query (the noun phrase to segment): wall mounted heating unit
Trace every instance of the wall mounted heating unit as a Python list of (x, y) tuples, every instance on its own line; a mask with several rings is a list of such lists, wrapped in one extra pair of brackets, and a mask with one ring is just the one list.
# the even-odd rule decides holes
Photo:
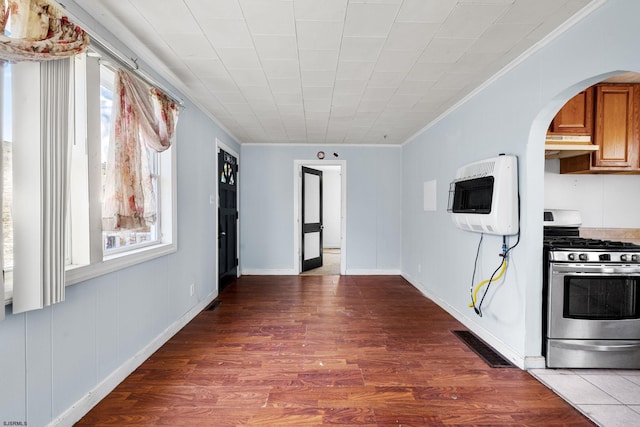
[(518, 233), (519, 226), (518, 199), (518, 180), (517, 157), (512, 155), (500, 155), (500, 156), (468, 164), (458, 169), (454, 181), (450, 183), (448, 209), (452, 215), (452, 219), (455, 225), (464, 230), (500, 235), (513, 235)]

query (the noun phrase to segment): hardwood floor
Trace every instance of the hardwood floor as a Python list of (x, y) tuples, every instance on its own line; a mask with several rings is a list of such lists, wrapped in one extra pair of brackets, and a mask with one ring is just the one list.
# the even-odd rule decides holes
[(593, 425), (590, 421), (527, 373), (516, 368), (490, 368), (450, 332), (464, 327), (399, 276), (245, 276), (224, 290), (218, 298), (221, 303), (214, 311), (204, 311), (170, 340), (82, 419), (77, 426), (114, 425), (229, 426), (242, 425), (336, 425), (381, 426), (438, 425), (557, 425), (580, 426)]

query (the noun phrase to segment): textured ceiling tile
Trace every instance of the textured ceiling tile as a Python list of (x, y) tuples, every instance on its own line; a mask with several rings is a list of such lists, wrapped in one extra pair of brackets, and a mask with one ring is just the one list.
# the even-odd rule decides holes
[(436, 81), (414, 81), (406, 80), (401, 83), (396, 92), (398, 94), (412, 94), (425, 95), (431, 88)]
[(253, 48), (222, 48), (216, 50), (220, 58), (227, 69), (256, 69), (261, 67), (256, 52)]
[(336, 76), (336, 80), (368, 80), (371, 75), (376, 64), (373, 62), (349, 61), (340, 61)]
[(586, 0), (210, 0), (174, 0), (160, 3), (155, 0), (82, 0), (82, 7), (138, 54), (142, 62), (212, 115), (241, 142), (271, 142), (381, 144), (402, 143), (469, 93), (590, 2)]
[(303, 86), (303, 94), (305, 99), (314, 99), (331, 100), (333, 92), (333, 86)]
[(387, 108), (393, 109), (410, 110), (422, 97), (422, 95), (416, 94), (394, 94), (390, 99), (387, 105)]
[(202, 34), (198, 35), (172, 34), (164, 34), (163, 36), (165, 41), (178, 57), (183, 58), (197, 57), (206, 58), (216, 57), (216, 53), (206, 37)]
[(406, 80), (411, 81), (436, 81), (444, 74), (452, 69), (454, 65), (447, 63), (416, 63), (406, 77)]
[(298, 61), (294, 60), (263, 60), (262, 65), (265, 73), (269, 79), (300, 79), (300, 73)]
[(292, 93), (302, 95), (302, 83), (299, 77), (295, 78), (275, 79), (269, 78), (269, 84), (273, 93)]
[(213, 76), (228, 75), (226, 69), (222, 63), (219, 59), (203, 58), (186, 58), (184, 61), (185, 65), (194, 73), (201, 76)]
[(335, 78), (335, 71), (313, 70), (302, 70), (302, 81), (304, 86), (330, 86), (334, 84)]
[(386, 88), (388, 87), (397, 88), (401, 83), (404, 79), (407, 74), (407, 71), (397, 72), (390, 72), (374, 71), (368, 83), (368, 87), (374, 87), (378, 88), (382, 87)]
[(405, 0), (403, 3), (397, 18), (395, 22), (414, 22), (437, 23), (443, 23), (452, 12), (457, 3), (457, 0)]
[(390, 51), (385, 49), (382, 52), (375, 67), (375, 72), (402, 72), (407, 73), (413, 66), (416, 62), (420, 54), (418, 51)]
[(160, 31), (170, 28), (176, 29), (176, 22), (180, 23), (179, 27), (183, 33), (192, 31), (198, 28), (195, 20), (191, 12), (182, 1), (172, 1), (163, 3), (162, 7), (158, 7), (157, 0), (137, 0), (129, 3), (135, 7), (140, 13), (155, 28)]
[(298, 56), (297, 41), (294, 35), (281, 36), (277, 35), (254, 35), (253, 40), (258, 54), (262, 60), (269, 59), (282, 59), (297, 60)]
[(462, 56), (476, 41), (476, 39), (446, 38), (434, 38), (424, 51), (418, 61), (419, 62), (444, 63), (453, 63), (459, 60)]
[(515, 2), (508, 12), (503, 15), (498, 21), (501, 23), (537, 24), (545, 20), (550, 16), (554, 15), (567, 1), (562, 0), (537, 0), (534, 2), (525, 2), (521, 1)]
[(331, 106), (331, 101), (327, 99), (306, 99), (305, 97), (304, 103), (305, 111), (309, 113), (309, 112), (313, 113), (318, 112), (326, 113), (330, 112)]
[(338, 50), (299, 50), (300, 70), (336, 70), (339, 52)]
[(502, 5), (458, 5), (444, 23), (436, 35), (439, 37), (462, 38), (477, 38), (493, 24), (508, 8), (508, 6)]
[(279, 106), (282, 105), (294, 104), (303, 106), (303, 98), (301, 93), (274, 93), (274, 98), (276, 102)]
[(250, 34), (243, 20), (214, 19), (200, 20), (206, 36), (210, 43), (216, 48), (231, 48), (235, 47), (248, 48), (253, 48), (253, 42)]
[(435, 90), (444, 89), (461, 89), (465, 87), (468, 83), (471, 77), (471, 74), (446, 73), (431, 87)]
[(376, 62), (381, 51), (386, 39), (377, 37), (343, 37), (340, 57), (340, 61), (363, 61)]
[(211, 77), (203, 77), (202, 80), (206, 87), (216, 92), (234, 92), (238, 91), (238, 88), (234, 81), (228, 76), (215, 76)]
[(361, 103), (381, 102), (384, 103), (388, 102), (394, 94), (394, 88), (367, 88), (364, 93), (361, 99)]
[(425, 23), (409, 23), (411, 22), (399, 23), (396, 22), (391, 29), (384, 48), (391, 50), (415, 50), (422, 51), (429, 43), (439, 29), (439, 24)]
[(298, 20), (335, 21), (344, 21), (347, 5), (347, 0), (295, 0), (294, 4), (295, 14), (295, 18)]
[(357, 107), (361, 99), (361, 95), (351, 94), (340, 94), (336, 95), (334, 94), (332, 101), (332, 107)]
[(488, 29), (469, 49), (470, 52), (483, 53), (505, 53), (527, 36), (535, 27), (529, 24), (495, 24)]
[(268, 83), (266, 78), (262, 69), (237, 69), (239, 70), (230, 69), (229, 72), (231, 76), (239, 87), (247, 86), (252, 87), (268, 87)]
[(334, 93), (347, 94), (361, 94), (364, 90), (367, 84), (367, 80), (336, 80), (334, 87)]
[(270, 87), (266, 86), (242, 86), (238, 88), (240, 89), (244, 96), (251, 104), (254, 101), (266, 102), (270, 102), (274, 104), (273, 97)]
[(217, 98), (223, 105), (232, 104), (237, 104), (241, 103), (246, 104), (247, 102), (243, 95), (240, 91), (235, 91), (233, 92), (218, 92)]
[(344, 34), (345, 36), (358, 37), (386, 37), (390, 30), (400, 5), (394, 4), (388, 4), (350, 3), (347, 9)]
[(298, 45), (299, 49), (320, 50), (339, 50), (341, 41), (343, 24), (342, 22), (301, 21), (298, 21), (296, 26), (298, 41)]
[(252, 34), (295, 35), (295, 26), (293, 10), (293, 2), (277, 0), (239, 0), (247, 23)]
[(217, 0), (213, 1), (209, 0), (184, 0), (186, 4), (194, 15), (199, 18), (237, 19), (243, 19), (242, 11), (237, 0)]

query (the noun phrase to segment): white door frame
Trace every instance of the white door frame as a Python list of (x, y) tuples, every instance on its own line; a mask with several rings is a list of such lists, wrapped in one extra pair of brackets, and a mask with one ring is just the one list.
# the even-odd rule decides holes
[(294, 201), (294, 219), (293, 223), (294, 231), (294, 253), (293, 255), (294, 259), (293, 266), (294, 274), (299, 274), (301, 267), (301, 250), (300, 246), (301, 236), (301, 177), (301, 170), (302, 166), (312, 167), (325, 166), (340, 166), (341, 184), (341, 205), (340, 224), (341, 232), (340, 243), (341, 247), (340, 272), (341, 275), (346, 275), (346, 255), (347, 251), (346, 226), (347, 198), (347, 160), (294, 160), (294, 166), (293, 181), (294, 193), (293, 197)]
[[(219, 220), (218, 216), (219, 210), (219, 183), (220, 177), (218, 174), (218, 153), (222, 150), (234, 156), (237, 160), (238, 172), (236, 176), (236, 184), (237, 188), (236, 195), (236, 204), (238, 213), (237, 230), (236, 241), (237, 249), (237, 254), (239, 262), (237, 268), (237, 277), (240, 277), (241, 273), (241, 264), (242, 260), (240, 256), (240, 223), (239, 219), (240, 215), (240, 174), (239, 170), (240, 156), (236, 151), (221, 141), (216, 136), (215, 141), (216, 146), (215, 151), (215, 174), (216, 178), (215, 183), (215, 200), (210, 202), (215, 205), (215, 216), (216, 242), (218, 242), (219, 224)], [(219, 289), (219, 248), (216, 249), (216, 256), (217, 254), (215, 269), (217, 289)]]

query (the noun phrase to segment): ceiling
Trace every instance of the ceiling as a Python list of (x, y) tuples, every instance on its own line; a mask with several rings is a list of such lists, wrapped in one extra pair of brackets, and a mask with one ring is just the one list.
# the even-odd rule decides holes
[(583, 8), (593, 0), (173, 0), (160, 3), (156, 0), (76, 0), (77, 4), (93, 16), (192, 101), (208, 113), (241, 143), (389, 144), (401, 144)]

